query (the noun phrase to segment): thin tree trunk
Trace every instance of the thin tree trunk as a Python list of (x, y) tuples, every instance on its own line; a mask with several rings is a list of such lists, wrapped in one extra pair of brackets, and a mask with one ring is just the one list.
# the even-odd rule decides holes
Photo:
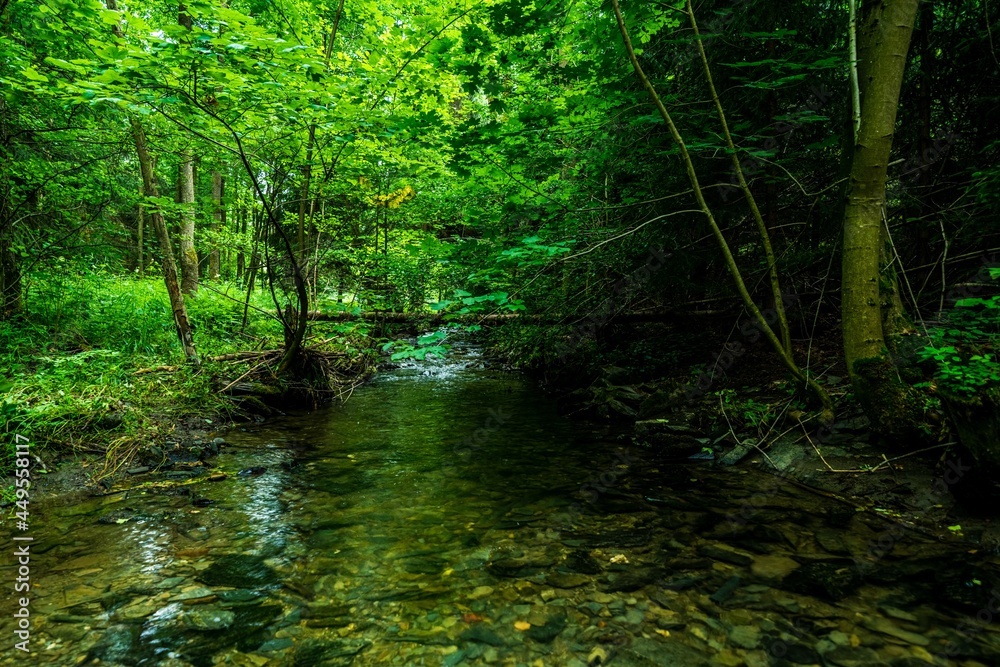
[[(6, 188), (0, 188), (0, 321), (20, 311), (22, 307), (22, 294), (21, 275), (16, 256), (11, 248), (13, 231), (11, 220), (10, 204), (6, 193), (10, 191)], [(10, 133), (7, 121), (9, 117), (6, 101), (0, 95), (0, 147), (1, 155), (5, 157)]]
[(821, 419), (825, 422), (832, 421), (833, 417), (832, 401), (825, 389), (798, 367), (793, 358), (768, 323), (766, 318), (749, 293), (729, 246), (706, 201), (692, 160), (686, 145), (669, 113), (655, 89), (639, 64), (627, 30), (618, 0), (612, 0), (612, 7), (633, 69), (663, 118), (680, 152), (695, 197), (723, 254), (724, 260), (745, 305), (770, 343), (792, 375), (804, 383), (815, 395), (822, 405)]
[(144, 245), (145, 241), (144, 236), (146, 220), (145, 219), (145, 211), (144, 207), (139, 205), (137, 215), (137, 272), (140, 277), (144, 277), (145, 271), (145, 266)]
[(21, 311), (22, 305), (22, 296), (21, 275), (16, 256), (11, 247), (11, 230), (4, 221), (0, 221), (0, 320), (5, 319)]
[[(188, 363), (196, 366), (200, 364), (182, 293), (178, 284), (177, 272), (170, 238), (162, 214), (158, 208), (152, 207), (150, 213), (150, 217), (159, 242), (164, 279), (170, 302), (178, 337)], [(133, 138), (139, 160), (145, 197), (151, 199), (159, 196), (148, 147), (143, 129), (138, 120), (133, 118), (131, 122)]]
[(183, 151), (181, 155), (181, 160), (178, 166), (177, 197), (180, 205), (179, 244), (181, 271), (181, 289), (184, 294), (193, 294), (197, 292), (199, 275), (198, 258), (194, 245), (195, 227), (195, 213), (194, 162), (190, 151)]
[(219, 280), (221, 275), (221, 265), (219, 248), (214, 236), (225, 227), (226, 217), (226, 211), (222, 201), (224, 193), (224, 179), (219, 171), (213, 169), (212, 178), (213, 222), (210, 228), (213, 238), (208, 260), (209, 278), (213, 280)]
[(297, 249), (304, 262), (306, 258), (306, 220), (310, 189), (312, 169), (311, 164), (315, 139), (315, 125), (310, 125), (308, 129), (306, 160), (301, 169), (303, 179), (300, 194), (298, 212), (297, 243)]
[(882, 235), (887, 169), (894, 133), (901, 86), (919, 0), (885, 0), (871, 6), (861, 36), (863, 61), (860, 65), (862, 90), (860, 127), (851, 165), (844, 219), (844, 247), (842, 261), (842, 321), (845, 355), (855, 394), (875, 427), (885, 435), (909, 431), (915, 424), (916, 409), (887, 352), (882, 309)]
[(236, 231), (240, 238), (240, 243), (236, 258), (236, 277), (238, 281), (243, 279), (245, 272), (245, 267), (246, 258), (242, 244), (246, 234), (247, 228), (247, 217), (245, 208), (240, 207), (237, 211)]

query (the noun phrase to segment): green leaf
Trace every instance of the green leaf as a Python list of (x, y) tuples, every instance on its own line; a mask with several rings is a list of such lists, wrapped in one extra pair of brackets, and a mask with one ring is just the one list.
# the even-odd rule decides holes
[(39, 82), (47, 82), (49, 81), (48, 77), (38, 72), (34, 67), (28, 66), (22, 70), (22, 76), (29, 80)]

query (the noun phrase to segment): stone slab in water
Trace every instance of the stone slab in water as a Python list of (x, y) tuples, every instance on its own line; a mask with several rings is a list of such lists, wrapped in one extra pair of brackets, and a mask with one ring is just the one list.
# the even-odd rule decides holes
[(262, 587), (272, 585), (278, 582), (278, 578), (274, 571), (264, 563), (264, 559), (258, 556), (237, 554), (223, 555), (217, 559), (207, 568), (196, 576), (198, 581), (209, 586), (222, 586), (235, 588)]
[(704, 667), (709, 664), (707, 656), (692, 648), (675, 640), (665, 639), (661, 641), (652, 639), (638, 638), (629, 646), (623, 647), (610, 664), (616, 667), (669, 667), (673, 666), (694, 667)]

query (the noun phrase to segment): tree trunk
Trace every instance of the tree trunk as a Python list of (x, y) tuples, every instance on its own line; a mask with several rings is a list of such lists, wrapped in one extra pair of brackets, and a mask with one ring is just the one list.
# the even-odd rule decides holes
[(907, 54), (919, 0), (885, 0), (867, 4), (863, 30), (860, 36), (859, 65), (862, 98), (860, 127), (851, 165), (844, 219), (844, 242), (842, 278), (842, 322), (846, 361), (856, 395), (874, 427), (883, 435), (892, 436), (910, 432), (919, 414), (908, 387), (901, 380), (887, 350), (882, 307), (883, 287), (881, 283), (882, 232), (887, 171)]
[[(162, 214), (155, 206), (150, 212), (150, 218), (159, 242), (164, 278), (174, 318), (177, 333), (188, 363), (198, 366), (200, 362), (195, 346), (183, 296), (178, 284), (177, 273), (171, 242)], [(157, 198), (159, 194), (143, 129), (138, 120), (133, 118), (131, 121), (133, 137), (140, 165), (145, 198)]]
[(219, 230), (225, 228), (226, 212), (222, 202), (224, 191), (224, 180), (220, 172), (213, 170), (212, 177), (213, 222), (210, 228), (213, 238), (208, 260), (209, 280), (219, 280), (221, 275), (220, 251), (215, 236)]
[[(9, 197), (10, 189), (7, 183), (0, 183), (0, 320), (6, 319), (21, 310), (21, 276), (16, 257), (11, 247), (13, 233)], [(8, 118), (5, 100), (0, 96), (0, 158), (7, 159), (10, 133), (6, 119)]]
[(5, 221), (0, 221), (0, 236), (0, 320), (6, 319), (20, 311), (22, 307), (21, 294), (21, 273), (14, 253), (11, 248), (11, 230), (5, 225)]
[(178, 177), (177, 186), (180, 209), (179, 245), (182, 280), (181, 289), (184, 294), (193, 294), (197, 292), (199, 275), (198, 258), (194, 245), (195, 225), (195, 213), (194, 162), (190, 151), (183, 151), (181, 155), (181, 160), (178, 166)]
[(137, 239), (136, 243), (137, 253), (136, 262), (138, 275), (143, 278), (145, 274), (144, 240), (146, 219), (145, 218), (145, 210), (140, 203), (137, 213)]
[(236, 227), (236, 231), (241, 240), (237, 250), (236, 261), (236, 278), (238, 281), (243, 279), (245, 272), (245, 265), (246, 259), (242, 243), (245, 237), (247, 230), (247, 217), (245, 208), (239, 208), (237, 214)]

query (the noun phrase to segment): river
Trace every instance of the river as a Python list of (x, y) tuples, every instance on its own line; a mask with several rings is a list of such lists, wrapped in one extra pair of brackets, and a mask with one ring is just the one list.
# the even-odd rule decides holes
[[(907, 532), (895, 524), (759, 472), (654, 460), (613, 429), (561, 417), (552, 402), (526, 378), (488, 368), (470, 347), (445, 361), (409, 362), (357, 390), (346, 404), (295, 414), (231, 431), (212, 471), (191, 480), (74, 502), (36, 501), (33, 522), (30, 656), (14, 649), (15, 618), (4, 612), (0, 662), (5, 665), (242, 666), (504, 665), (538, 667), (809, 664), (846, 666), (1000, 665), (1000, 635), (992, 622), (1000, 600), (993, 588), (997, 558)], [(13, 556), (2, 563), (9, 582), (14, 580)], [(4, 609), (16, 609), (11, 584)]]

